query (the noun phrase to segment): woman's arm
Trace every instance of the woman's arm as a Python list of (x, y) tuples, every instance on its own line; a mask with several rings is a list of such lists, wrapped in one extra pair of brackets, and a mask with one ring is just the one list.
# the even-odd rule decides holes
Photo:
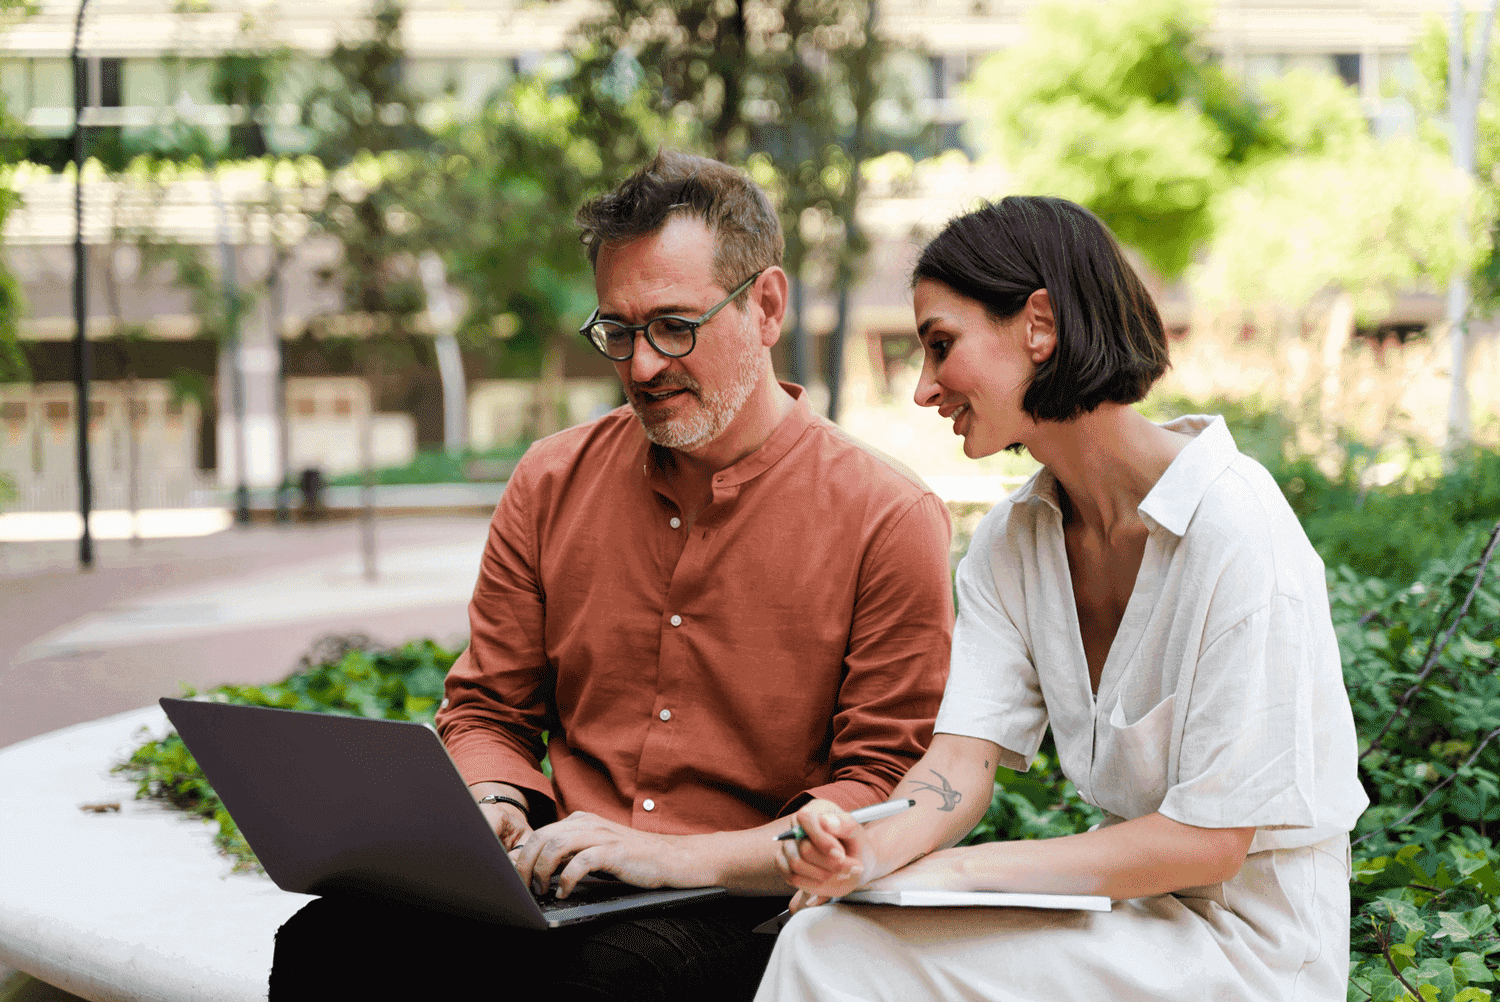
[(1156, 895), (1231, 878), (1241, 868), (1255, 828), (1209, 829), (1186, 825), (1156, 813), (1089, 832), (1050, 839), (998, 842), (958, 849), (950, 848), (970, 831), (988, 808), (999, 747), (981, 739), (939, 733), (919, 764), (898, 785), (893, 796), (915, 798), (918, 807), (862, 828), (831, 802), (814, 801), (795, 816), (808, 838), (784, 844), (780, 867), (789, 882), (800, 889), (798, 905), (840, 896), (862, 886), (1096, 894), (1118, 899)]
[(841, 807), (820, 799), (805, 805), (793, 818), (808, 836), (804, 839), (784, 842), (778, 866), (786, 878), (808, 898), (838, 897), (889, 873), (936, 848), (953, 845), (973, 829), (989, 807), (1000, 748), (988, 740), (937, 733), (925, 755), (892, 792), (892, 799), (911, 798), (917, 806), (893, 817), (861, 827)]
[(1093, 831), (1055, 838), (998, 842), (936, 852), (881, 880), (874, 886), (1104, 895), (1116, 900), (1158, 895), (1230, 879), (1242, 868), (1255, 828), (1207, 829), (1183, 824), (1156, 813)]

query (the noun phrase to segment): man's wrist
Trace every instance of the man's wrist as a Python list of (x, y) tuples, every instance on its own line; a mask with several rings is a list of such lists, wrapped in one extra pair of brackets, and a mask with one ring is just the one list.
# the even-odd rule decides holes
[(720, 832), (675, 836), (679, 843), (674, 855), (684, 886), (720, 886), (744, 893), (792, 893), (774, 862), (780, 848), (773, 835), (785, 830), (787, 822), (783, 819), (776, 823), (780, 826), (774, 833), (765, 827), (734, 832)]
[(503, 798), (499, 803), (509, 803), (517, 808), (525, 815), (529, 816), (530, 810), (529, 799), (524, 791), (510, 784), (494, 781), (484, 781), (472, 784), (469, 787), (477, 802), (485, 802), (484, 798), (489, 797)]
[(499, 794), (489, 794), (478, 798), (478, 803), (506, 804), (515, 807), (524, 814), (529, 814), (529, 810), (527, 806), (519, 800), (514, 798)]

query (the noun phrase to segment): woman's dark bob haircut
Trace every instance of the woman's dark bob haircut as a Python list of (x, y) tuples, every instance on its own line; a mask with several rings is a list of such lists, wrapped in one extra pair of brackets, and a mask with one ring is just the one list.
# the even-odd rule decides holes
[(1140, 401), (1169, 365), (1164, 326), (1156, 306), (1108, 228), (1086, 208), (1058, 197), (1010, 196), (954, 219), (923, 251), (913, 271), (912, 285), (931, 278), (982, 304), (993, 318), (1006, 321), (1020, 312), (1033, 291), (1047, 289), (1056, 324), (1057, 344), (1050, 358), (1039, 366), (1023, 398), (1023, 407), (1036, 421), (1065, 421), (1092, 410), (1105, 401), (1130, 404)]

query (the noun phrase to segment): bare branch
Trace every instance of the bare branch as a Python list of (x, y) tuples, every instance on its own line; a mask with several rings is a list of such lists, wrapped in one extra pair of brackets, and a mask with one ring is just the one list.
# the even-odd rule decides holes
[(1486, 735), (1472, 754), (1445, 779), (1434, 787), (1401, 819), (1383, 828), (1370, 832), (1350, 843), (1355, 846), (1381, 832), (1387, 832), (1404, 824), (1416, 815), (1425, 804), (1437, 793), (1455, 780), (1461, 771), (1473, 763), (1490, 741), (1500, 735), (1500, 728), (1496, 728)]
[(1400, 699), (1394, 712), (1382, 729), (1359, 756), (1360, 762), (1376, 749), (1436, 667), (1438, 661), (1467, 613), (1475, 595), (1481, 586), (1488, 566), (1500, 541), (1500, 521), (1491, 532), (1484, 554), (1478, 563), (1474, 582), (1446, 633), (1442, 635), (1441, 644), (1437, 643), (1437, 636), (1429, 647), (1429, 653), (1417, 678)]

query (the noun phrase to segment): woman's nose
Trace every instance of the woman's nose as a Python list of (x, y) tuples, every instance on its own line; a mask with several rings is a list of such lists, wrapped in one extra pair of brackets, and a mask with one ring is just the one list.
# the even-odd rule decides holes
[(924, 363), (914, 394), (913, 400), (918, 406), (927, 407), (935, 407), (941, 403), (942, 388), (932, 374), (930, 364)]

